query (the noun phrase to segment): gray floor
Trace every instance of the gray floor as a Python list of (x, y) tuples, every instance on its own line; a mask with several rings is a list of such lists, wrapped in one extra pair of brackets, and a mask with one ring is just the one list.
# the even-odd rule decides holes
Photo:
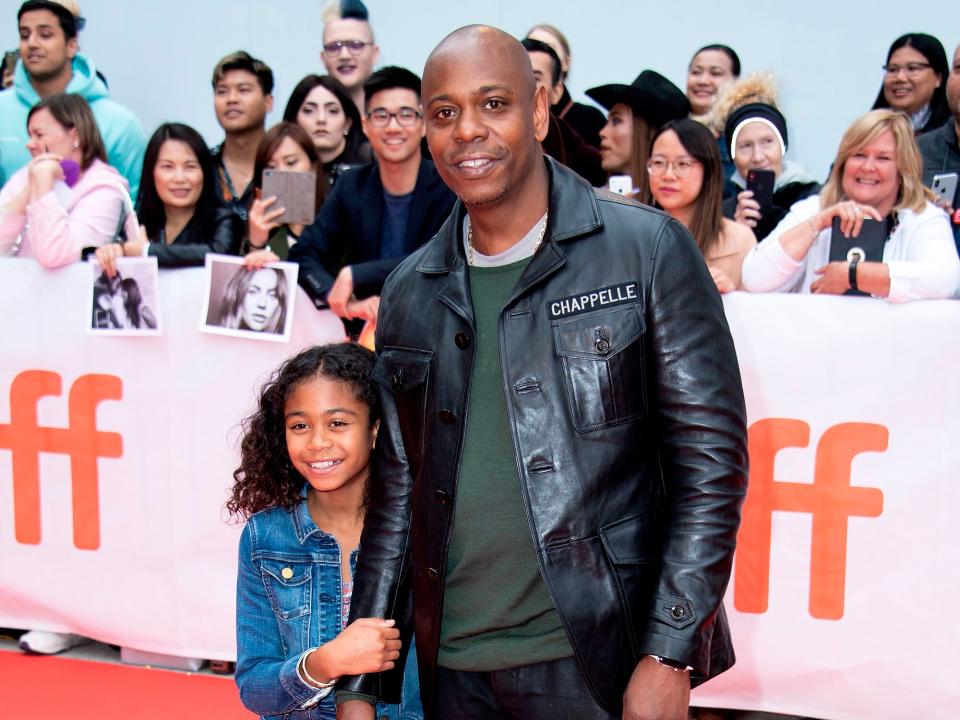
[[(91, 642), (86, 644), (76, 647), (58, 655), (65, 658), (118, 664), (122, 663), (119, 649), (113, 646), (98, 642)], [(0, 651), (20, 652), (16, 639), (6, 634), (0, 633)], [(214, 674), (223, 678), (222, 674), (211, 673), (208, 663), (194, 674)], [(179, 671), (172, 668), (164, 668), (164, 669)]]

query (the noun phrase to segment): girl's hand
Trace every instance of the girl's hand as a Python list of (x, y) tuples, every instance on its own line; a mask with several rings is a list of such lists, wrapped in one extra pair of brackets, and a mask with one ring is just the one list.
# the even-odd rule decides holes
[(269, 249), (260, 249), (251, 251), (244, 256), (244, 265), (249, 270), (255, 270), (261, 268), (270, 263), (278, 262), (280, 259), (274, 252)]
[(308, 655), (306, 659), (307, 673), (322, 683), (341, 676), (380, 672), (392, 669), (400, 653), (401, 644), (399, 630), (394, 627), (396, 621), (377, 618), (361, 618), (354, 621), (335, 638)]
[(737, 207), (734, 216), (735, 221), (751, 228), (755, 228), (762, 217), (761, 208), (758, 202), (753, 199), (754, 195), (753, 191), (749, 190), (741, 191), (737, 196)]
[(269, 207), (277, 202), (277, 197), (273, 196), (261, 200), (257, 189), (255, 199), (252, 204), (248, 215), (249, 229), (249, 240), (251, 245), (258, 248), (263, 248), (268, 241), (270, 231), (279, 226), (276, 220), (284, 214), (285, 208), (279, 207), (269, 211)]
[(843, 201), (821, 211), (816, 220), (816, 224), (819, 231), (831, 228), (834, 218), (840, 218), (840, 232), (846, 237), (858, 237), (864, 219), (869, 218), (879, 221), (883, 219), (876, 209), (868, 205), (861, 204), (854, 201)]

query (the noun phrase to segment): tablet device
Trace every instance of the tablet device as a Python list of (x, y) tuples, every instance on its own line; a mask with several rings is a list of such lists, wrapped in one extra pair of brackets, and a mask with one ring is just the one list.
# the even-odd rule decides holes
[[(851, 262), (855, 259), (859, 262), (871, 261), (876, 262), (882, 262), (884, 246), (892, 229), (892, 224), (889, 219), (881, 222), (868, 218), (863, 220), (859, 234), (855, 237), (845, 237), (840, 229), (841, 222), (839, 217), (835, 217), (832, 224), (829, 261)], [(843, 294), (850, 295), (868, 295), (860, 290), (849, 289)]]
[(310, 225), (316, 218), (316, 177), (315, 173), (292, 172), (264, 169), (262, 179), (261, 199), (276, 196), (277, 200), (268, 210), (283, 207), (285, 211), (277, 221), (282, 224), (297, 224)]

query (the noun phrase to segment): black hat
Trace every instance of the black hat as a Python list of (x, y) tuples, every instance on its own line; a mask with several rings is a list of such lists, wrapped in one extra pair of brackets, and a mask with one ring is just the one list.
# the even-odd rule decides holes
[(364, 3), (360, 0), (341, 0), (340, 5), (340, 14), (342, 19), (354, 19), (364, 21), (369, 21), (369, 13)]
[(609, 109), (615, 104), (620, 103), (626, 104), (636, 113), (658, 128), (670, 121), (688, 116), (691, 110), (687, 97), (669, 80), (653, 70), (644, 70), (630, 85), (612, 84), (589, 89), (585, 93), (602, 106)]
[(788, 139), (786, 121), (783, 115), (774, 106), (763, 103), (750, 103), (734, 110), (728, 117), (725, 124), (724, 135), (730, 157), (732, 157), (737, 134), (748, 122), (759, 121), (771, 128), (777, 135), (781, 145), (781, 156), (785, 153), (788, 146)]

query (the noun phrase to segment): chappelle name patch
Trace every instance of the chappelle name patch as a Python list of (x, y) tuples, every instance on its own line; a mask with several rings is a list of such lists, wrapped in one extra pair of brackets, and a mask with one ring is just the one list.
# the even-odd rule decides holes
[(556, 319), (600, 309), (606, 307), (635, 302), (638, 298), (638, 282), (627, 282), (559, 299), (548, 301), (547, 306), (551, 318)]

